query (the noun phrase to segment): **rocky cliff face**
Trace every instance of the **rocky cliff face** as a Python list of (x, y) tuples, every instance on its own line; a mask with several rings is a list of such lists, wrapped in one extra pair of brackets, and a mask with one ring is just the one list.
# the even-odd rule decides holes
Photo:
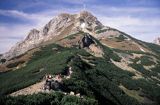
[(98, 21), (96, 17), (95, 17), (90, 13), (86, 11), (83, 11), (78, 14), (69, 14), (63, 13), (55, 17), (47, 24), (41, 29), (40, 30), (34, 29), (32, 29), (24, 40), (18, 43), (9, 50), (11, 51), (9, 51), (2, 56), (7, 59), (11, 59), (12, 58), (20, 55), (31, 49), (36, 47), (43, 43), (53, 39), (55, 39), (55, 37), (62, 34), (65, 35), (70, 34), (77, 31), (81, 30), (85, 32), (91, 33), (95, 33), (96, 30), (100, 28), (101, 28), (105, 27)]
[(156, 44), (160, 45), (160, 37), (159, 37), (155, 39), (154, 42)]
[(92, 44), (95, 44), (94, 40), (92, 39), (90, 35), (86, 35), (82, 38), (80, 46), (81, 48), (88, 47)]

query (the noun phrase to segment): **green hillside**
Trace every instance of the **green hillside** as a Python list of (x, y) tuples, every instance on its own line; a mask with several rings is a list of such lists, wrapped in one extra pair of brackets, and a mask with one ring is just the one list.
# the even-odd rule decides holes
[[(26, 65), (25, 67), (19, 69), (14, 71), (10, 71), (0, 74), (0, 88), (1, 102), (5, 105), (35, 105), (33, 104), (40, 105), (55, 105), (160, 105), (160, 87), (156, 84), (160, 84), (160, 81), (157, 80), (145, 79), (154, 76), (160, 79), (160, 61), (152, 71), (147, 71), (142, 65), (149, 65), (153, 63), (146, 57), (150, 54), (142, 52), (135, 52), (133, 53), (139, 53), (146, 54), (147, 56), (136, 60), (132, 59), (133, 62), (130, 66), (140, 72), (146, 78), (139, 79), (135, 79), (131, 78), (136, 75), (131, 72), (121, 69), (114, 65), (111, 61), (111, 59), (118, 62), (122, 59), (115, 52), (127, 54), (132, 54), (133, 52), (125, 51), (118, 50), (116, 49), (112, 49), (102, 45), (98, 40), (94, 39), (101, 48), (102, 46), (104, 53), (104, 57), (96, 57), (87, 52), (83, 49), (80, 49), (76, 46), (68, 48), (56, 44), (52, 44), (41, 47), (40, 51), (34, 53), (30, 61)], [(38, 82), (43, 78), (45, 74), (56, 74), (63, 73), (65, 69), (69, 64), (73, 69), (73, 73), (70, 79), (64, 79), (63, 84), (64, 88), (58, 93), (54, 92), (49, 94), (40, 93), (38, 94), (22, 96), (14, 97), (7, 97), (6, 95), (13, 92)], [(82, 99), (75, 96), (65, 95), (61, 93), (64, 92), (68, 93), (71, 91), (76, 93), (80, 93), (83, 97)], [(135, 62), (141, 59), (141, 65)], [(147, 45), (153, 49), (154, 49), (151, 44)], [(160, 50), (154, 50), (157, 52)]]

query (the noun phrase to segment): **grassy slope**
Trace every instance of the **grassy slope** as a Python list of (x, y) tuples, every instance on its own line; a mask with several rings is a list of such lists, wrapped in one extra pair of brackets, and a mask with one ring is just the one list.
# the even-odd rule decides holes
[[(140, 103), (135, 99), (131, 97), (130, 97), (122, 91), (119, 87), (120, 84), (124, 85), (127, 89), (137, 90), (141, 89), (142, 91), (145, 95), (158, 103), (159, 98), (160, 94), (160, 90), (155, 84), (150, 81), (144, 80), (145, 79), (133, 80), (131, 77), (135, 75), (127, 71), (122, 70), (114, 65), (110, 62), (110, 58), (114, 59), (114, 60), (118, 61), (121, 59), (115, 54), (114, 54), (112, 50), (98, 43), (104, 50), (105, 54), (105, 58), (97, 58), (89, 54), (82, 49), (70, 48), (64, 48), (57, 45), (52, 44), (48, 46), (44, 47), (43, 47), (41, 51), (35, 53), (31, 60), (31, 61), (28, 62), (27, 66), (18, 70), (14, 71), (7, 72), (2, 74), (0, 74), (0, 94), (3, 95), (20, 89), (35, 83), (42, 79), (45, 74), (48, 73), (57, 74), (55, 73), (63, 72), (64, 68), (69, 64), (73, 67), (73, 73), (72, 78), (68, 80), (64, 80), (64, 84), (66, 88), (65, 87), (64, 91), (69, 92), (69, 91), (80, 92), (82, 95), (96, 99), (100, 105), (112, 104), (115, 105), (140, 105)], [(81, 59), (78, 55), (81, 55), (87, 59), (90, 60), (90, 63), (94, 63), (96, 65), (95, 67), (91, 66), (86, 62)], [(58, 50), (52, 50), (52, 48), (58, 48)], [(39, 71), (42, 67), (44, 69), (43, 71)]]
[[(67, 62), (68, 58), (74, 55), (75, 52), (71, 49), (64, 48), (54, 45), (55, 44), (48, 46), (44, 48), (42, 48), (42, 51), (38, 52), (36, 52), (32, 58), (32, 60), (28, 62), (27, 66), (23, 68), (17, 70), (4, 73), (0, 75), (0, 84), (1, 82), (0, 89), (1, 90), (0, 92), (1, 96), (3, 94), (7, 94), (11, 92), (27, 86), (32, 84), (38, 81), (43, 78), (46, 73), (50, 73), (54, 74), (60, 72), (67, 66)], [(52, 48), (56, 48), (55, 47), (59, 49), (58, 51), (53, 51)], [(43, 68), (45, 70), (41, 71), (39, 70)], [(69, 52), (73, 52), (71, 53)]]

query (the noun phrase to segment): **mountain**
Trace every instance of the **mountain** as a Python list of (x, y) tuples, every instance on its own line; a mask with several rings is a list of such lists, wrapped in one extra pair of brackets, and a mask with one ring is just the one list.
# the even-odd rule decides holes
[(86, 31), (90, 30), (90, 32), (95, 32), (96, 27), (103, 28), (101, 27), (105, 27), (96, 19), (98, 18), (95, 17), (90, 13), (86, 11), (84, 11), (79, 14), (72, 15), (70, 14), (63, 13), (55, 17), (41, 29), (40, 30), (34, 29), (31, 30), (28, 35), (25, 39), (24, 41), (18, 43), (14, 46), (12, 47), (10, 51), (4, 54), (5, 58), (9, 59), (15, 57), (24, 53), (29, 50), (38, 46), (41, 44), (43, 44), (48, 41), (52, 41), (53, 42), (60, 39), (64, 37), (68, 34), (74, 33), (78, 31), (82, 28), (81, 25), (82, 23), (82, 26), (85, 22), (85, 26), (84, 31)]
[(153, 42), (156, 44), (160, 45), (160, 37), (156, 38)]
[(40, 30), (32, 29), (24, 40), (18, 43), (14, 46), (6, 53), (1, 57), (0, 72), (0, 95), (2, 96), (0, 99), (0, 103), (4, 105), (13, 104), (20, 104), (25, 105), (36, 104), (41, 105), (45, 104), (50, 105), (159, 105), (160, 103), (160, 51), (160, 46), (155, 44), (144, 42), (116, 29), (103, 25), (97, 18), (87, 11), (83, 11), (77, 14), (71, 14), (63, 13), (55, 17)]

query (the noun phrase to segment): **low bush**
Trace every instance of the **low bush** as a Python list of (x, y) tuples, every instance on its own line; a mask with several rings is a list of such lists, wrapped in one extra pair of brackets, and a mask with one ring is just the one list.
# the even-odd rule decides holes
[(54, 92), (49, 94), (45, 93), (42, 93), (30, 95), (22, 96), (12, 97), (8, 96), (4, 97), (1, 97), (0, 100), (1, 105), (98, 105), (97, 101), (95, 99), (89, 98), (88, 97), (82, 98), (74, 96), (69, 95), (65, 95), (62, 93), (58, 92)]
[(11, 63), (6, 66), (6, 67), (11, 68), (16, 67), (21, 64), (25, 63), (25, 61), (16, 61), (18, 62)]

